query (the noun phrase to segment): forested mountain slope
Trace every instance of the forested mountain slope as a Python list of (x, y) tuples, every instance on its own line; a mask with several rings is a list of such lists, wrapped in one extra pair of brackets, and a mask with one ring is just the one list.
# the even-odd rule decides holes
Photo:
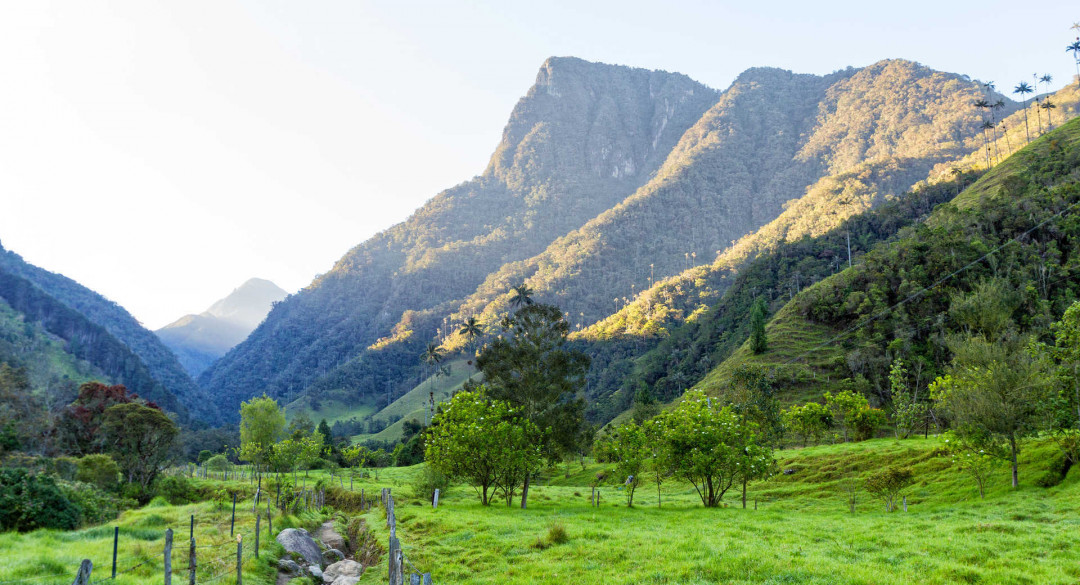
[[(439, 196), (407, 222), (358, 247), (289, 306), (280, 307), (260, 330), (200, 380), (214, 392), (236, 391), (236, 402), (265, 387), (257, 382), (267, 378), (275, 396), (291, 397), (305, 389), (315, 397), (376, 396), (405, 391), (419, 380), (418, 354), (433, 337), (452, 350), (463, 344), (451, 334), (464, 319), (475, 316), (489, 332), (507, 307), (507, 289), (523, 281), (534, 289), (537, 300), (559, 304), (574, 323), (585, 326), (621, 308), (641, 290), (732, 248), (733, 243), (761, 228), (771, 230), (759, 239), (777, 242), (822, 233), (925, 178), (933, 165), (962, 156), (977, 147), (979, 113), (973, 103), (987, 94), (979, 83), (899, 59), (824, 76), (800, 75), (774, 69), (751, 69), (742, 75), (695, 121), (667, 149), (653, 148), (654, 175), (641, 175), (642, 165), (603, 167), (590, 163), (588, 148), (577, 165), (549, 153), (579, 152), (559, 144), (569, 136), (575, 145), (595, 143), (591, 136), (550, 132), (548, 122), (521, 124), (522, 118), (540, 111), (557, 118), (577, 107), (557, 81), (564, 59), (546, 63), (536, 85), (518, 107), (485, 176)], [(461, 192), (495, 180), (506, 189), (531, 189), (535, 218), (563, 209), (568, 174), (591, 182), (616, 180), (632, 168), (639, 184), (620, 195), (611, 189), (591, 217), (579, 206), (576, 227), (545, 230), (551, 243), (534, 246), (531, 256), (518, 244), (494, 262), (461, 236), (486, 212), (463, 206)], [(502, 236), (516, 220), (484, 235), (482, 250), (491, 251), (516, 239)], [(498, 203), (488, 190), (472, 195), (512, 220), (505, 202)], [(731, 269), (758, 251), (753, 249), (714, 274), (726, 279)], [(445, 216), (462, 211), (461, 226), (445, 227)], [(571, 60), (575, 67), (607, 71), (613, 68)], [(697, 291), (716, 299), (728, 283), (721, 280), (713, 291)], [(670, 123), (657, 125), (654, 106), (653, 128), (672, 128)], [(538, 134), (546, 151), (532, 145)], [(600, 202), (592, 187), (589, 202)], [(640, 76), (662, 75), (630, 69)]]
[(1073, 119), (997, 165), (950, 202), (939, 206), (925, 221), (901, 231), (897, 239), (876, 245), (859, 263), (804, 290), (777, 312), (766, 328), (770, 348), (757, 356), (744, 344), (699, 384), (711, 392), (722, 392), (735, 368), (752, 363), (769, 368), (786, 399), (818, 398), (824, 389), (851, 388), (870, 395), (881, 405), (890, 399), (888, 369), (894, 357), (904, 358), (915, 386), (922, 387), (940, 373), (951, 357), (946, 341), (948, 335), (962, 330), (981, 298), (991, 296), (1008, 308), (1019, 332), (1043, 335), (1080, 293), (1080, 119)]
[(278, 305), (256, 331), (200, 377), (200, 383), (223, 402), (223, 412), (234, 412), (240, 401), (263, 391), (278, 397), (291, 397), (342, 363), (358, 357), (379, 363), (375, 374), (352, 377), (351, 389), (357, 396), (383, 390), (388, 382), (404, 392), (416, 382), (409, 380), (419, 350), (390, 347), (381, 355), (363, 357), (365, 349), (397, 327), (397, 341), (423, 344), (433, 336), (442, 316), (416, 314), (467, 296), (494, 270), (539, 253), (555, 239), (626, 198), (650, 178), (682, 135), (717, 99), (716, 92), (681, 75), (584, 62), (573, 58), (553, 58), (543, 64), (535, 84), (516, 106), (488, 167), (481, 176), (440, 193), (405, 222), (379, 234), (348, 252), (332, 269), (307, 288)]
[[(188, 410), (169, 389), (153, 377), (146, 365), (131, 349), (101, 326), (93, 322), (83, 314), (54, 298), (31, 281), (0, 267), (0, 295), (5, 307), (13, 311), (24, 326), (23, 331), (14, 330), (15, 335), (27, 338), (37, 336), (42, 330), (63, 343), (63, 351), (75, 358), (72, 363), (84, 362), (114, 381), (124, 385), (131, 391), (160, 405), (163, 409), (176, 413), (181, 421), (188, 421)], [(12, 344), (36, 343), (32, 340), (23, 341), (11, 339)], [(81, 366), (75, 366), (87, 373)]]
[[(205, 399), (205, 394), (186, 373), (173, 353), (151, 332), (145, 328), (123, 308), (95, 292), (62, 275), (53, 273), (27, 263), (18, 254), (0, 248), (0, 271), (27, 281), (53, 302), (61, 304), (87, 323), (101, 328), (108, 335), (100, 338), (98, 332), (91, 334), (110, 347), (108, 361), (116, 362), (110, 367), (101, 366), (93, 360), (86, 360), (103, 369), (114, 381), (128, 385), (131, 389), (171, 410), (190, 412), (197, 419), (212, 421), (216, 419), (216, 413), (212, 403)], [(143, 379), (144, 374), (164, 387), (156, 390), (151, 381)], [(124, 351), (114, 347), (109, 339), (117, 341)], [(125, 376), (117, 375), (115, 368), (126, 372)], [(126, 352), (132, 355), (125, 357), (119, 355)], [(66, 335), (58, 334), (70, 342)], [(82, 348), (84, 352), (95, 348)], [(20, 283), (18, 288), (26, 288)]]

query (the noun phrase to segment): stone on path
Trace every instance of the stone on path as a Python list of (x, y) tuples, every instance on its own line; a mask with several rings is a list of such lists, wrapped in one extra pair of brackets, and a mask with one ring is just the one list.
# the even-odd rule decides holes
[(322, 554), (318, 546), (307, 531), (303, 529), (293, 528), (282, 530), (275, 539), (287, 552), (299, 554), (308, 564), (321, 567), (323, 562)]

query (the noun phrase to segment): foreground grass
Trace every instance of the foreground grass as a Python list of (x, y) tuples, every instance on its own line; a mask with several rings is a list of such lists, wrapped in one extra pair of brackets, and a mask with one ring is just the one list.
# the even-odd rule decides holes
[[(469, 488), (457, 486), (434, 511), (428, 504), (399, 496), (398, 532), (407, 556), (418, 569), (432, 572), (440, 581), (456, 583), (669, 583), (690, 584), (721, 583), (896, 584), (917, 583), (1076, 583), (1080, 577), (1080, 546), (1074, 537), (1080, 525), (1080, 482), (1075, 473), (1059, 487), (1047, 489), (1032, 486), (1050, 446), (1032, 446), (1026, 457), (1027, 484), (1016, 492), (1008, 488), (1005, 467), (993, 480), (986, 500), (978, 500), (973, 485), (949, 466), (949, 461), (935, 453), (939, 440), (880, 440), (858, 444), (827, 446), (781, 452), (781, 464), (794, 472), (751, 487), (750, 499), (759, 498), (758, 509), (741, 509), (734, 491), (725, 498), (730, 507), (704, 510), (692, 489), (672, 483), (662, 488), (663, 508), (657, 508), (655, 485), (640, 488), (633, 508), (626, 508), (622, 490), (602, 486), (602, 507), (589, 507), (590, 487), (546, 484), (533, 490), (528, 511), (497, 505), (482, 508)], [(910, 490), (909, 511), (888, 514), (863, 491), (856, 515), (848, 512), (839, 483), (853, 468), (872, 469), (885, 463), (912, 466), (922, 481)], [(366, 573), (361, 583), (381, 583), (385, 578), (382, 570)], [(381, 512), (372, 512), (371, 524), (385, 541)], [(566, 532), (567, 542), (552, 543), (556, 525)], [(589, 471), (573, 470), (572, 481), (589, 477)], [(561, 483), (564, 473), (561, 469), (551, 481)]]
[[(979, 500), (973, 483), (955, 470), (941, 452), (942, 440), (934, 438), (899, 441), (892, 439), (785, 450), (777, 454), (781, 469), (791, 470), (750, 486), (748, 510), (740, 507), (736, 490), (726, 496), (727, 507), (704, 509), (692, 487), (670, 480), (662, 485), (659, 509), (655, 484), (646, 483), (638, 491), (633, 509), (626, 506), (625, 491), (601, 485), (601, 507), (590, 507), (591, 485), (604, 466), (587, 461), (549, 470), (531, 491), (528, 510), (500, 504), (482, 507), (470, 487), (454, 486), (444, 495), (437, 510), (412, 494), (411, 483), (422, 467), (390, 469), (354, 480), (353, 487), (377, 498), (380, 487), (391, 487), (397, 501), (398, 534), (409, 562), (442, 583), (527, 583), (624, 584), (785, 583), (829, 584), (1076, 583), (1080, 578), (1080, 546), (1075, 537), (1080, 526), (1080, 471), (1052, 489), (1034, 486), (1055, 448), (1049, 444), (1029, 443), (1023, 453), (1020, 490), (1011, 490), (1006, 466), (992, 477), (985, 500)], [(196, 515), (198, 543), (225, 543), (219, 565), (205, 564), (200, 550), (199, 583), (219, 574), (222, 567), (235, 568), (235, 543), (228, 536), (229, 505), (206, 502), (184, 506), (151, 506), (121, 516), (120, 570), (147, 560), (146, 564), (116, 580), (123, 584), (159, 582), (164, 528), (175, 529), (174, 577), (185, 580), (188, 515)], [(113, 524), (74, 532), (38, 531), (27, 534), (0, 534), (0, 581), (59, 575), (42, 583), (69, 583), (82, 557), (94, 560), (96, 580), (109, 576)], [(889, 465), (912, 467), (918, 481), (908, 492), (909, 512), (884, 513), (880, 504), (861, 491), (856, 515), (848, 513), (842, 482)], [(262, 559), (245, 561), (244, 583), (271, 583), (279, 547), (267, 543), (264, 523)], [(383, 512), (376, 507), (365, 519), (384, 548), (388, 539)], [(316, 524), (326, 517), (314, 512), (300, 517), (274, 518), (275, 532), (287, 526)], [(254, 521), (249, 506), (237, 508), (237, 530), (249, 543)], [(385, 558), (363, 575), (362, 585), (386, 582)], [(329, 481), (328, 472), (311, 472), (302, 482)], [(229, 482), (229, 488), (251, 490), (250, 483)], [(338, 471), (333, 483), (349, 486)], [(234, 583), (231, 573), (217, 582)]]

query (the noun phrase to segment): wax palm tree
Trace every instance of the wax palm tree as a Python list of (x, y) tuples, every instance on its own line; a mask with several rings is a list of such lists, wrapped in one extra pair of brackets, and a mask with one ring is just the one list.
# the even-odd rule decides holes
[(534, 290), (526, 284), (522, 283), (512, 289), (513, 296), (511, 298), (510, 303), (512, 307), (517, 308), (534, 304), (532, 297)]
[(482, 333), (481, 329), (475, 317), (469, 317), (464, 323), (458, 333), (466, 338), (468, 349), (473, 350), (475, 349), (476, 340)]
[[(1037, 124), (1038, 134), (1040, 137), (1042, 133), (1041, 120), (1041, 100), (1037, 92), (1035, 99), (1036, 103), (1035, 107), (1037, 115)], [(1033, 74), (1034, 83), (1036, 88), (1038, 87), (1038, 74)]]
[(1048, 131), (1053, 128), (1051, 118), (1051, 110), (1057, 107), (1055, 104), (1054, 105), (1048, 96), (1042, 104), (1042, 108), (1047, 111), (1048, 121)]
[(959, 167), (954, 166), (950, 169), (950, 173), (954, 176), (954, 179), (956, 183), (956, 195), (959, 195), (961, 187), (963, 172)]
[(444, 357), (443, 349), (437, 344), (433, 342), (429, 342), (425, 350), (421, 355), (421, 359), (428, 367), (430, 372), (429, 376), (431, 380), (430, 384), (433, 389), (434, 386), (434, 380), (442, 374), (440, 365)]
[[(1012, 151), (1011, 145), (1011, 141), (1008, 135), (1008, 129), (1006, 125), (1006, 120), (1004, 117), (998, 124), (1002, 129), (1003, 137), (1005, 138), (1007, 147), (1007, 155), (1011, 155)], [(1003, 109), (1005, 105), (1004, 101), (999, 99), (993, 105), (994, 109)]]
[(992, 163), (991, 156), (991, 149), (988, 138), (988, 131), (994, 127), (991, 121), (984, 118), (981, 127), (983, 131), (984, 142), (986, 153), (986, 157), (987, 169), (990, 169)]
[(1021, 95), (1024, 110), (1025, 130), (1027, 143), (1030, 143), (1030, 133), (1028, 123), (1026, 95), (1032, 93), (1032, 87), (1023, 81), (1022, 81), (1014, 88), (1013, 93)]
[(1078, 85), (1080, 85), (1080, 37), (1075, 42), (1067, 47), (1066, 52), (1072, 52), (1076, 66), (1077, 74)]

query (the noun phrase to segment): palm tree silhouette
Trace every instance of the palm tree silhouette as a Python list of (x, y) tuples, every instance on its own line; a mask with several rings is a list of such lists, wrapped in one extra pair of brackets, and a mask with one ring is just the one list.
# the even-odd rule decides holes
[(1057, 107), (1056, 105), (1052, 103), (1049, 97), (1047, 97), (1042, 104), (1042, 108), (1047, 111), (1048, 121), (1048, 131), (1052, 129), (1051, 110)]
[(457, 332), (467, 338), (467, 346), (470, 350), (474, 349), (476, 339), (483, 333), (475, 317), (469, 317), (464, 323), (462, 328)]
[(1026, 94), (1030, 94), (1033, 91), (1030, 85), (1023, 81), (1022, 81), (1013, 89), (1013, 94), (1021, 94), (1024, 111), (1025, 129), (1027, 142), (1030, 142), (1030, 135), (1028, 123), (1027, 110)]
[[(1041, 100), (1037, 92), (1035, 97), (1036, 103), (1035, 107), (1037, 115), (1037, 122), (1038, 134), (1040, 137), (1042, 133), (1041, 120), (1041, 114), (1040, 110), (1041, 106)], [(1033, 78), (1035, 83), (1035, 87), (1038, 88), (1038, 75), (1033, 73)]]
[(531, 296), (534, 294), (534, 290), (524, 283), (512, 288), (513, 295), (510, 301), (511, 307), (518, 308), (528, 305), (532, 305), (534, 302)]
[[(1077, 74), (1078, 85), (1080, 85), (1080, 38), (1078, 38), (1073, 44), (1069, 45), (1066, 49), (1067, 52), (1072, 52), (1076, 66)], [(1074, 28), (1078, 28), (1075, 25)]]
[(988, 139), (988, 130), (993, 129), (994, 127), (993, 123), (984, 118), (981, 127), (983, 131), (984, 142), (986, 153), (987, 169), (989, 170), (991, 166), (991, 148)]
[(950, 171), (954, 178), (956, 182), (956, 194), (959, 195), (960, 190), (961, 186), (963, 171), (959, 167), (953, 166)]

